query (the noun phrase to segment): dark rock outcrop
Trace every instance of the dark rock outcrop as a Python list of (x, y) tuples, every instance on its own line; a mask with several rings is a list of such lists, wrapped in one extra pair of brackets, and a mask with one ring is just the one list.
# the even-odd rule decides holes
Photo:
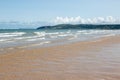
[(58, 24), (60, 25), (50, 26), (43, 26), (36, 28), (39, 29), (108, 29), (106, 30), (113, 29), (120, 29), (120, 24), (98, 24), (100, 25), (96, 24), (78, 24), (74, 25), (70, 24)]

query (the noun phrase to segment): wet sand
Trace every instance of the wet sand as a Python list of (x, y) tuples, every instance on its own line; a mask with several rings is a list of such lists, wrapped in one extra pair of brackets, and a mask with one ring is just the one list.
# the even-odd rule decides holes
[(81, 42), (73, 43), (64, 45), (48, 47), (44, 48), (28, 49), (19, 49), (17, 48), (11, 51), (7, 50), (5, 54), (0, 54), (0, 80), (120, 80), (120, 36), (116, 36), (114, 37), (108, 37), (100, 39), (95, 41)]

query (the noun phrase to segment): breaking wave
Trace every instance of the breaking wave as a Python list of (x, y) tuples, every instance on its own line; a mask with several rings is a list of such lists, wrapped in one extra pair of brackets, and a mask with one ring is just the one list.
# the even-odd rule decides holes
[[(32, 45), (39, 44), (37, 45), (42, 45), (42, 46), (46, 44), (50, 45), (57, 44), (67, 43), (77, 41), (81, 41), (94, 39), (106, 36), (111, 36), (120, 35), (120, 30), (84, 30), (68, 29), (64, 29), (59, 30), (30, 30), (24, 31), (26, 30), (15, 32), (14, 30), (13, 32), (9, 31), (10, 30), (4, 32), (0, 32), (0, 48), (3, 47), (13, 46), (26, 45), (30, 44)], [(48, 41), (49, 43), (49, 44), (47, 43)]]

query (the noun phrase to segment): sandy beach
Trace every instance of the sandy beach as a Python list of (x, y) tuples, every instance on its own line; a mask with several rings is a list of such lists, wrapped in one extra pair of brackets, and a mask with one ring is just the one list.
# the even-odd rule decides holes
[(113, 37), (107, 37), (93, 41), (89, 41), (73, 43), (69, 44), (55, 46), (42, 48), (30, 49), (23, 49), (15, 48), (12, 50), (5, 50), (7, 51), (3, 54), (0, 54), (0, 80), (120, 80), (120, 36), (115, 36)]

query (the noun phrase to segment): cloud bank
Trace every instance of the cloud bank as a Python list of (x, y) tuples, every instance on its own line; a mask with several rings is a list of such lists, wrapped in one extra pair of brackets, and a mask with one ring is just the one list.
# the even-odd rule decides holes
[(54, 19), (54, 23), (57, 24), (70, 24), (68, 23), (77, 24), (120, 24), (120, 19), (112, 17), (113, 16), (102, 17), (98, 17), (90, 19), (92, 18), (83, 18), (79, 16), (76, 17), (57, 17)]

